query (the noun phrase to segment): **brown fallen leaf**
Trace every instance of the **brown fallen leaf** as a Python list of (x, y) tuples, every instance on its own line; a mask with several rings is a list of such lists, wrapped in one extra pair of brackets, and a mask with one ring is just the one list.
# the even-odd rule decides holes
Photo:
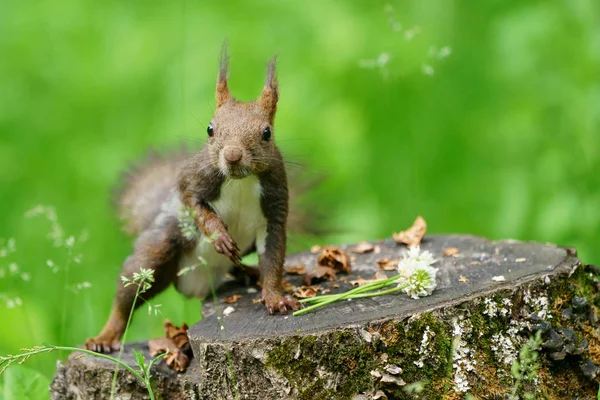
[(311, 285), (313, 279), (323, 279), (325, 278), (329, 280), (336, 280), (336, 273), (334, 269), (328, 266), (317, 265), (305, 274), (305, 278), (304, 280), (306, 285)]
[(380, 260), (377, 261), (378, 266), (384, 270), (388, 271), (392, 271), (397, 269), (398, 263), (401, 261), (398, 259), (391, 260), (388, 258)]
[(315, 297), (322, 288), (323, 287), (316, 285), (312, 285), (314, 286), (303, 286), (297, 287), (295, 293), (294, 291), (293, 296), (301, 299)]
[(289, 274), (293, 274), (302, 275), (306, 273), (306, 267), (303, 263), (298, 265), (286, 266), (284, 267), (284, 271)]
[(459, 278), (459, 282), (464, 283), (465, 283), (469, 281), (467, 277), (466, 279), (466, 277), (461, 275)]
[[(387, 275), (382, 271), (378, 271), (376, 274), (374, 279), (370, 279), (370, 280), (365, 279), (360, 276), (358, 276), (356, 280), (351, 280), (350, 283), (353, 286), (362, 286), (366, 284), (375, 282), (379, 281), (383, 279), (387, 279)], [(377, 274), (380, 272), (384, 274), (384, 276)]]
[(424, 219), (420, 216), (418, 216), (413, 224), (410, 228), (405, 231), (402, 231), (398, 233), (393, 233), (393, 239), (399, 244), (405, 244), (409, 247), (419, 246), (424, 235), (426, 231), (426, 223)]
[(349, 258), (345, 252), (340, 248), (336, 246), (324, 246), (317, 260), (319, 265), (329, 267), (335, 270), (340, 271), (346, 272), (348, 275), (351, 271), (351, 263)]
[(448, 247), (450, 248), (445, 248), (443, 251), (443, 256), (450, 257), (450, 256), (457, 257), (459, 256), (459, 249), (455, 247)]
[(167, 318), (162, 325), (164, 329), (166, 338), (172, 340), (179, 349), (187, 350), (186, 345), (189, 345), (189, 338), (187, 334), (188, 329), (189, 329), (186, 323), (183, 323), (181, 327), (174, 326)]
[(339, 288), (339, 284), (337, 283), (332, 283), (330, 286), (330, 288)]
[(362, 254), (372, 252), (375, 250), (375, 246), (369, 242), (363, 241), (356, 244), (355, 247), (349, 249), (347, 250), (353, 253)]
[(318, 253), (321, 249), (321, 246), (317, 245), (313, 245), (310, 250), (310, 252), (314, 254)]
[(256, 298), (252, 300), (253, 304), (263, 303), (262, 302), (262, 298)]
[(148, 341), (149, 349), (151, 357), (156, 357), (157, 355), (169, 352), (165, 358), (165, 361), (167, 365), (177, 372), (184, 372), (189, 365), (189, 357), (184, 352), (179, 349), (171, 339), (165, 338), (159, 338), (157, 339), (152, 339)]
[(388, 277), (386, 273), (382, 269), (378, 269), (375, 274), (375, 280), (380, 280), (387, 279)]
[(284, 279), (283, 278), (281, 282), (283, 291), (287, 293), (292, 293), (294, 290), (293, 286), (291, 283)]
[(227, 297), (224, 298), (224, 302), (229, 304), (233, 304), (237, 302), (242, 296), (238, 294), (234, 294), (234, 295)]

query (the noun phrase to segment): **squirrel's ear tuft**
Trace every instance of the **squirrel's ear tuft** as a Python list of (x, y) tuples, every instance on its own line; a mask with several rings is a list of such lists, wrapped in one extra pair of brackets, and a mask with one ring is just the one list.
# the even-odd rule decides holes
[(222, 46), (221, 52), (219, 60), (219, 70), (216, 88), (216, 103), (217, 107), (219, 107), (231, 98), (227, 83), (227, 78), (229, 58), (227, 50), (228, 44), (226, 39)]
[(267, 70), (265, 86), (260, 97), (259, 102), (262, 107), (269, 115), (272, 120), (274, 118), (278, 99), (279, 95), (279, 88), (276, 73), (276, 65), (277, 55), (275, 55), (269, 62), (267, 66)]

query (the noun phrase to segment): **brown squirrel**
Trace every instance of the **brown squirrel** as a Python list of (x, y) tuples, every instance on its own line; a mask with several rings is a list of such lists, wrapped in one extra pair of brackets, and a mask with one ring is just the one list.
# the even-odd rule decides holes
[[(120, 198), (120, 213), (127, 221), (127, 229), (137, 235), (133, 253), (124, 262), (121, 275), (131, 279), (133, 273), (143, 268), (154, 270), (154, 284), (141, 296), (147, 301), (173, 283), (180, 292), (188, 296), (202, 298), (210, 292), (210, 284), (219, 285), (232, 265), (241, 266), (240, 257), (254, 250), (258, 252), (262, 299), (269, 313), (286, 314), (288, 308), (296, 310), (301, 307), (297, 301), (282, 294), (281, 280), (285, 255), (289, 195), (285, 167), (281, 154), (274, 142), (274, 121), (279, 93), (275, 68), (276, 56), (268, 63), (265, 85), (259, 99), (249, 102), (237, 101), (229, 92), (227, 81), (228, 56), (225, 44), (221, 52), (216, 90), (216, 111), (207, 129), (208, 139), (204, 148), (188, 159), (182, 156), (159, 160), (136, 174), (130, 181)], [(98, 336), (86, 341), (85, 348), (100, 352), (109, 352), (118, 348), (132, 306), (138, 307), (143, 300), (139, 299), (134, 306), (136, 286), (125, 286), (120, 280), (109, 319)], [(178, 224), (178, 215), (183, 205), (192, 210), (197, 228), (206, 240), (185, 238)], [(177, 272), (198, 262), (199, 255), (206, 261), (206, 265), (191, 270), (179, 277)]]

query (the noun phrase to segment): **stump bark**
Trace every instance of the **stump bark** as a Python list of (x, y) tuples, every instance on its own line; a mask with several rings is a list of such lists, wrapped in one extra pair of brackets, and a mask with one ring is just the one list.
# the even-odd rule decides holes
[[(190, 329), (189, 335), (195, 358), (187, 372), (178, 375), (159, 363), (155, 369), (155, 389), (160, 397), (170, 399), (380, 399), (391, 398), (459, 399), (470, 393), (475, 398), (503, 399), (514, 393), (519, 399), (529, 392), (541, 398), (580, 399), (595, 398), (600, 360), (600, 332), (597, 319), (597, 307), (600, 303), (595, 267), (581, 265), (574, 251), (555, 246), (509, 240), (495, 241), (464, 235), (432, 235), (423, 240), (422, 249), (431, 251), (438, 261), (438, 287), (431, 296), (416, 300), (400, 294), (340, 302), (301, 316), (268, 316), (263, 306), (252, 301), (260, 295), (255, 289), (228, 282), (221, 287), (217, 303), (205, 301), (203, 320)], [(59, 368), (52, 385), (52, 399), (107, 399), (114, 366), (103, 360), (74, 354)], [(376, 244), (381, 251), (353, 255), (352, 274), (318, 284), (334, 293), (349, 290), (351, 279), (372, 279), (378, 268), (377, 260), (402, 258), (407, 249), (390, 240)], [(538, 330), (541, 335), (540, 357), (533, 364), (537, 368), (530, 381), (517, 377), (525, 373), (514, 367), (525, 344)], [(118, 381), (119, 398), (136, 399), (147, 398), (145, 390), (133, 377), (121, 370)], [(308, 252), (287, 256), (286, 264), (316, 266), (317, 255)], [(285, 279), (293, 286), (303, 285), (303, 276), (286, 275)], [(234, 294), (242, 295), (235, 304), (226, 304), (223, 299)], [(444, 248), (458, 248), (455, 256), (443, 256)], [(133, 346), (147, 353), (147, 346), (139, 342)], [(223, 316), (226, 307), (233, 307), (233, 312)], [(125, 356), (134, 363), (128, 350)]]

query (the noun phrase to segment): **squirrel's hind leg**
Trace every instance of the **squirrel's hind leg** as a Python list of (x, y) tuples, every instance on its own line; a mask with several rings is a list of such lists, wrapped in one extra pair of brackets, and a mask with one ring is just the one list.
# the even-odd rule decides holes
[(179, 259), (181, 255), (184, 243), (177, 225), (177, 218), (171, 218), (160, 226), (154, 226), (140, 234), (136, 241), (133, 254), (127, 258), (122, 267), (121, 275), (132, 281), (134, 272), (139, 272), (141, 268), (153, 270), (154, 280), (151, 284), (150, 288), (139, 295), (134, 307), (135, 296), (138, 287), (135, 283), (127, 286), (123, 282), (119, 276), (118, 286), (111, 313), (109, 318), (99, 335), (86, 341), (85, 347), (90, 350), (103, 353), (107, 353), (120, 349), (120, 340), (124, 332), (129, 314), (133, 308), (138, 308), (143, 302), (147, 301), (165, 289), (175, 280)]

